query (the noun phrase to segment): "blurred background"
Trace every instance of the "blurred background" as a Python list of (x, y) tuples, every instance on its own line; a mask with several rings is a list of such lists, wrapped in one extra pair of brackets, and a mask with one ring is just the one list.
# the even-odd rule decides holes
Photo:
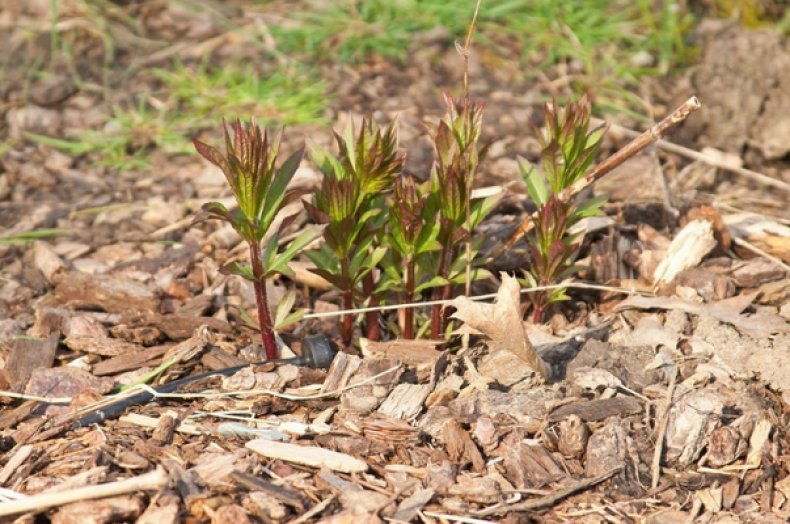
[[(53, 214), (53, 209), (66, 206), (70, 215), (141, 201), (165, 202), (210, 196), (221, 189), (204, 189), (216, 181), (194, 153), (191, 138), (219, 141), (219, 119), (254, 116), (267, 126), (286, 126), (287, 147), (295, 147), (305, 139), (328, 144), (330, 127), (341, 128), (347, 120), (369, 113), (382, 122), (400, 115), (401, 141), (408, 151), (408, 169), (427, 175), (433, 154), (424, 138), (424, 121), (440, 116), (440, 91), (461, 94), (462, 61), (455, 44), (463, 40), (474, 9), (474, 0), (265, 1), (93, 0), (33, 0), (26, 2), (3, 2), (0, 8), (0, 200), (0, 227), (19, 231), (53, 227), (65, 211)], [(784, 47), (790, 22), (784, 2), (777, 0), (712, 0), (696, 2), (641, 0), (483, 0), (470, 65), (472, 96), (487, 101), (486, 134), (498, 139), (484, 172), (489, 184), (517, 180), (516, 155), (535, 156), (530, 126), (541, 121), (540, 105), (553, 97), (563, 101), (586, 92), (592, 96), (595, 115), (641, 129), (690, 95), (699, 95), (710, 114), (717, 114), (715, 96), (723, 86), (694, 77), (695, 68), (706, 61), (706, 41), (734, 41), (767, 31)], [(756, 139), (744, 135), (743, 121), (725, 138), (705, 132), (717, 126), (701, 117), (680, 139), (690, 144), (711, 145), (739, 153)], [(733, 82), (744, 73), (727, 47), (709, 60), (733, 61)], [(744, 44), (754, 60), (772, 62), (770, 50), (755, 58), (756, 45), (747, 38)], [(756, 164), (772, 156), (757, 147)], [(46, 201), (50, 211), (29, 218)], [(752, 68), (750, 75), (770, 78), (770, 74)], [(786, 153), (780, 146), (773, 158), (783, 158)]]

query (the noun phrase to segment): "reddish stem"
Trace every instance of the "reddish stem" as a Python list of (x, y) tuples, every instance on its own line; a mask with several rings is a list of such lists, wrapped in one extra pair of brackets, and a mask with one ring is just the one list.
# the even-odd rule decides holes
[[(431, 320), (431, 337), (435, 340), (439, 340), (442, 338), (444, 321), (442, 313), (442, 304), (432, 305)], [(450, 254), (452, 248), (446, 246), (442, 251), (440, 260), (439, 271), (439, 276), (443, 277), (447, 277)], [(432, 294), (433, 300), (439, 300), (443, 298), (445, 294), (445, 288), (435, 288)], [(449, 239), (452, 235), (448, 235)]]
[[(549, 304), (549, 299), (548, 295), (544, 290), (539, 292), (535, 293), (533, 303), (534, 308), (532, 314), (533, 323), (538, 324), (542, 323)], [(537, 284), (539, 286), (545, 286), (549, 284), (551, 280), (546, 278), (539, 278)]]
[(264, 270), (259, 253), (259, 245), (256, 243), (250, 243), (250, 249), (251, 265), (255, 279), (253, 282), (258, 312), (259, 325), (263, 344), (267, 359), (272, 360), (278, 358), (278, 351), (276, 341), (272, 327), (271, 315), (269, 310), (267, 294), (265, 282), (263, 279)]
[[(369, 340), (378, 341), (380, 338), (380, 329), (378, 321), (378, 311), (369, 311), (365, 313), (366, 323), (367, 337)], [(378, 304), (378, 299), (373, 295), (375, 287), (375, 284), (372, 272), (370, 272), (363, 278), (363, 291), (369, 298), (368, 303), (369, 307), (376, 307)]]
[[(344, 346), (348, 348), (351, 346), (353, 330), (353, 314), (347, 313), (342, 316), (342, 324), (341, 335)], [(343, 292), (343, 309), (349, 310), (353, 308), (353, 291), (349, 289)]]
[[(451, 315), (455, 312), (455, 308), (447, 306), (442, 309), (441, 328), (441, 332), (444, 333), (449, 325)], [(449, 284), (444, 287), (443, 291), (442, 300), (450, 300), (452, 297), (452, 292), (453, 286)]]
[[(438, 341), (441, 337), (441, 305), (433, 305), (431, 312), (431, 338)], [(432, 300), (439, 300), (441, 296), (441, 289), (437, 288), (432, 294)]]
[[(409, 261), (407, 265), (407, 275), (405, 300), (408, 305), (414, 302), (415, 276), (415, 265), (413, 261)], [(414, 310), (410, 307), (404, 309), (403, 339), (414, 339)]]
[(544, 310), (543, 307), (539, 306), (535, 306), (533, 312), (532, 317), (533, 323), (538, 324), (542, 323)]

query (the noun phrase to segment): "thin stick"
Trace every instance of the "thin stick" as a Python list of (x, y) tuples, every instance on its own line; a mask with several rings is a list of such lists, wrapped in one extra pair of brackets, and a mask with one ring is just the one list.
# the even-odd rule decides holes
[(716, 200), (714, 200), (713, 204), (717, 209), (720, 208), (735, 213), (741, 213), (753, 216), (769, 219), (785, 225), (790, 225), (790, 219), (780, 217), (773, 215), (748, 210)]
[[(661, 138), (672, 128), (682, 122), (693, 112), (700, 108), (701, 104), (696, 97), (691, 97), (662, 120), (635, 138), (624, 147), (596, 166), (572, 185), (561, 192), (557, 197), (563, 202), (568, 202), (585, 188), (613, 170), (624, 162)], [(493, 252), (491, 257), (496, 258), (509, 249), (534, 227), (535, 213), (530, 218), (522, 223), (506, 242)]]
[[(716, 158), (683, 146), (664, 140), (658, 140), (655, 145), (662, 150), (694, 160), (702, 162), (711, 166), (737, 174), (763, 184), (769, 185), (785, 191), (790, 192), (790, 184), (778, 179), (753, 170), (730, 165)], [(639, 132), (617, 125), (612, 124), (611, 128), (627, 136), (634, 137), (639, 135)]]
[(219, 392), (199, 393), (162, 393), (147, 385), (140, 385), (139, 389), (147, 392), (157, 398), (178, 398), (182, 399), (197, 398), (218, 398), (242, 396), (259, 396), (266, 395), (283, 399), (296, 401), (301, 400), (311, 400), (334, 397), (339, 395), (346, 391), (374, 382), (378, 379), (401, 368), (403, 364), (398, 364), (386, 370), (353, 384), (348, 385), (338, 390), (320, 393), (305, 395), (298, 395), (283, 393), (267, 389), (260, 389)]
[(670, 379), (666, 395), (666, 400), (656, 432), (656, 441), (652, 463), (651, 474), (651, 487), (653, 491), (658, 487), (661, 469), (660, 462), (663, 451), (663, 441), (668, 425), (670, 412), (676, 381), (674, 373)]
[(566, 488), (559, 489), (547, 496), (518, 503), (509, 505), (496, 505), (477, 512), (474, 515), (481, 516), (487, 516), (513, 512), (537, 510), (546, 507), (552, 506), (561, 500), (580, 491), (587, 489), (609, 479), (622, 470), (624, 466), (618, 466), (598, 476), (583, 480)]
[(0, 516), (6, 516), (33, 511), (38, 512), (53, 507), (84, 500), (89, 500), (121, 495), (138, 491), (147, 491), (158, 490), (165, 487), (169, 484), (169, 478), (166, 472), (160, 467), (153, 471), (139, 476), (115, 482), (78, 488), (68, 491), (52, 493), (43, 493), (17, 500), (0, 504)]
[(28, 400), (51, 404), (62, 404), (67, 405), (71, 403), (71, 397), (56, 397), (48, 398), (35, 395), (31, 395), (5, 390), (0, 390), (0, 397), (13, 398), (23, 400)]
[[(454, 299), (441, 299), (435, 300), (415, 302), (403, 304), (368, 307), (317, 313), (309, 313), (304, 315), (303, 318), (308, 319), (332, 317), (348, 314), (356, 314), (363, 313), (374, 310), (379, 311), (386, 311), (413, 308), (430, 307), (436, 305), (446, 305), (451, 303)], [(640, 294), (649, 296), (653, 296), (653, 293), (639, 291), (634, 289), (622, 288), (578, 282), (568, 282), (564, 283), (526, 288), (522, 288), (519, 293), (523, 294), (565, 288), (583, 289), (612, 292), (632, 295), (633, 294)], [(496, 293), (487, 294), (468, 297), (471, 300), (476, 301), (489, 300), (497, 297)]]
[[(473, 16), (467, 32), (465, 43), (462, 52), (464, 61), (463, 76), (463, 87), (465, 102), (467, 108), (471, 108), (471, 98), (469, 90), (469, 56), (471, 48), (472, 38), (476, 25), (482, 0), (477, 0)], [(466, 259), (465, 274), (465, 296), (471, 295), (471, 236), (470, 217), (471, 213), (470, 206), (470, 199), (466, 199), (465, 206), (465, 217), (467, 229), (469, 229), (470, 237), (466, 239), (465, 246)], [(467, 188), (471, 188), (473, 181), (473, 177), (474, 173), (468, 173)]]
[(477, 0), (473, 15), (466, 37), (462, 52), (462, 55), (464, 59), (463, 84), (464, 95), (468, 103), (470, 97), (468, 81), (469, 73), (468, 61), (472, 38), (477, 22), (480, 6), (482, 0)]
[(307, 521), (316, 515), (320, 514), (328, 505), (334, 501), (337, 495), (333, 495), (328, 498), (324, 500), (312, 507), (312, 508), (296, 519), (292, 521), (291, 520), (292, 524), (300, 524)]
[(428, 517), (432, 517), (437, 519), (449, 521), (454, 522), (458, 522), (464, 524), (491, 524), (491, 521), (472, 518), (448, 514), (439, 513), (428, 511), (423, 511), (422, 514)]
[(742, 247), (774, 263), (786, 271), (790, 271), (790, 265), (787, 264), (779, 258), (761, 249), (755, 245), (741, 238), (733, 237), (733, 242)]

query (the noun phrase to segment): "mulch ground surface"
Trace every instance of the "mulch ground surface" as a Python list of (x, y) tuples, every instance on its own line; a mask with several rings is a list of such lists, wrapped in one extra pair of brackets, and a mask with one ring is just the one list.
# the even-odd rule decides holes
[[(383, 522), (786, 522), (790, 516), (790, 277), (790, 214), (787, 210), (790, 95), (787, 41), (768, 30), (751, 31), (715, 22), (700, 25), (701, 64), (673, 78), (645, 82), (658, 119), (693, 93), (704, 107), (668, 138), (712, 157), (725, 169), (658, 147), (642, 153), (596, 184), (593, 192), (609, 194), (606, 214), (587, 235), (580, 256), (587, 267), (579, 279), (644, 293), (574, 289), (545, 325), (517, 322), (509, 329), (525, 331), (549, 370), (548, 380), (538, 376), (494, 334), (483, 332), (442, 342), (396, 340), (362, 341), (349, 352), (338, 352), (328, 370), (290, 364), (246, 365), (263, 359), (256, 334), (242, 327), (240, 311), (254, 312), (255, 298), (248, 283), (219, 271), (225, 262), (245, 256), (245, 247), (227, 225), (192, 222), (203, 201), (229, 198), (222, 174), (196, 156), (171, 156), (152, 149), (149, 166), (117, 173), (26, 138), (25, 132), (56, 136), (108, 119), (102, 96), (63, 77), (30, 80), (12, 66), (2, 96), (0, 134), (12, 144), (0, 159), (0, 226), (8, 234), (52, 227), (69, 232), (68, 236), (0, 249), (0, 516), (10, 522)], [(334, 95), (326, 115), (336, 130), (371, 110), (384, 120), (398, 115), (409, 172), (428, 173), (433, 155), (423, 122), (438, 117), (440, 90), (460, 85), (460, 61), (453, 46), (426, 39), (405, 66), (378, 60), (356, 66), (325, 64), (322, 71)], [(515, 157), (534, 159), (538, 149), (527, 124), (540, 121), (540, 95), (552, 92), (546, 84), (519, 85), (518, 65), (473, 59), (471, 71), (473, 95), (488, 101), (485, 133), (496, 138), (477, 185), (502, 187), (507, 195), (481, 229), (492, 245), (508, 236), (529, 212)], [(223, 26), (198, 26), (206, 20), (166, 11), (147, 19), (149, 36), (181, 35), (180, 44), (149, 55), (145, 68), (177, 58), (194, 61), (189, 44), (223, 37)], [(697, 220), (709, 224), (716, 244), (669, 281), (656, 279), (659, 263), (674, 256), (680, 231)], [(271, 282), (272, 300), (295, 288), (301, 305), (316, 313), (338, 310), (339, 296), (299, 270), (295, 279)], [(338, 337), (334, 317), (308, 318), (283, 337), (288, 352), (304, 356)], [(328, 146), (328, 128), (301, 124), (287, 129), (285, 150), (294, 150), (306, 139)], [(516, 272), (527, 263), (523, 241), (490, 268)], [(293, 183), (313, 191), (321, 177), (306, 161)], [(117, 97), (146, 88), (144, 67), (137, 78), (118, 83)], [(628, 142), (629, 136), (613, 128), (603, 148), (610, 153)], [(2, 13), (31, 25), (39, 15), (31, 9)], [(119, 50), (119, 69), (138, 45), (130, 35)], [(222, 56), (248, 52), (230, 37), (223, 39)], [(482, 313), (505, 323), (501, 300)], [(475, 285), (476, 295), (503, 289), (495, 281)], [(149, 386), (117, 391), (160, 370)], [(308, 221), (304, 214), (291, 227), (295, 232)], [(206, 373), (238, 365), (235, 373)]]

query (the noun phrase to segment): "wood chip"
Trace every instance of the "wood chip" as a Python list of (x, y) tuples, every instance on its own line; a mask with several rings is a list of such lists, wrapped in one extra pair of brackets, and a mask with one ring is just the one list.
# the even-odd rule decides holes
[(306, 508), (305, 501), (299, 493), (291, 489), (271, 483), (257, 476), (239, 471), (234, 471), (228, 476), (235, 482), (249, 489), (264, 492), (271, 497), (280, 502), (295, 509), (297, 512), (304, 512)]
[(98, 500), (74, 502), (61, 507), (52, 517), (53, 524), (82, 524), (89, 523), (96, 524), (134, 520), (143, 512), (144, 506), (141, 498), (137, 496), (129, 496), (125, 495)]
[(642, 411), (642, 404), (636, 399), (632, 397), (620, 396), (604, 399), (597, 399), (564, 405), (552, 411), (549, 415), (549, 421), (554, 422), (560, 421), (572, 415), (576, 415), (586, 422), (593, 421), (603, 420), (611, 416), (617, 416), (624, 417), (641, 413)]
[(58, 344), (58, 335), (53, 335), (45, 339), (18, 339), (13, 341), (11, 353), (1, 371), (13, 391), (21, 391), (29, 381), (34, 369), (51, 367), (53, 363)]
[(367, 463), (348, 455), (316, 447), (277, 442), (264, 439), (258, 439), (246, 443), (244, 447), (269, 458), (282, 460), (318, 468), (326, 467), (332, 470), (347, 473), (355, 473), (367, 471), (368, 467)]
[(137, 315), (156, 311), (160, 303), (153, 290), (140, 283), (118, 275), (92, 275), (75, 271), (62, 274), (55, 289), (55, 295), (73, 307), (82, 308), (99, 308), (107, 312), (120, 314), (133, 317)]
[(94, 365), (92, 369), (93, 374), (97, 376), (115, 375), (127, 371), (135, 370), (154, 363), (154, 361), (160, 361), (162, 356), (169, 350), (169, 346), (164, 345), (147, 348), (139, 348), (131, 352), (121, 354), (115, 357), (100, 362)]
[(380, 414), (375, 414), (367, 417), (362, 421), (361, 426), (364, 436), (372, 441), (384, 444), (403, 446), (410, 446), (419, 443), (419, 430), (404, 420), (387, 416)]
[(485, 460), (476, 445), (470, 437), (468, 432), (461, 427), (456, 420), (452, 419), (444, 423), (442, 434), (442, 440), (446, 447), (449, 456), (452, 461), (462, 467), (467, 463), (471, 463), (473, 472), (482, 473), (485, 471)]
[(112, 338), (81, 336), (76, 336), (65, 339), (65, 343), (68, 348), (74, 351), (110, 357), (139, 352), (145, 349), (141, 346), (117, 339)]
[(414, 420), (422, 411), (424, 407), (424, 403), (433, 388), (430, 384), (399, 384), (390, 394), (381, 405), (378, 409), (378, 412), (392, 417), (401, 418), (407, 420)]

